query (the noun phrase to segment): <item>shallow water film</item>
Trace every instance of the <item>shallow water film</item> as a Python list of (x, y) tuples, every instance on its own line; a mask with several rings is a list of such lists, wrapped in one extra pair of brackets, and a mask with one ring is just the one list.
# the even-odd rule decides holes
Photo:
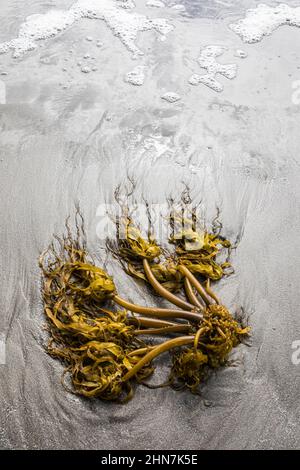
[[(297, 257), (300, 223), (299, 199), (300, 157), (299, 153), (300, 73), (300, 1), (285, 1), (282, 5), (274, 0), (262, 5), (252, 0), (135, 0), (28, 0), (2, 0), (0, 42), (0, 264), (1, 282), (0, 305), (0, 449), (293, 449), (300, 446), (300, 413), (299, 390), (300, 371), (299, 266)], [(209, 225), (217, 215), (222, 224), (222, 234), (236, 246), (231, 255), (234, 273), (216, 282), (213, 289), (231, 311), (242, 311), (251, 327), (251, 338), (234, 350), (227, 365), (201, 384), (201, 396), (166, 388), (149, 389), (139, 385), (132, 400), (124, 405), (80, 397), (67, 392), (61, 385), (62, 364), (46, 354), (47, 334), (41, 294), (41, 275), (38, 264), (39, 255), (51, 242), (54, 234), (62, 235), (68, 215), (72, 226), (76, 205), (84, 216), (87, 245), (95, 263), (106, 268), (118, 284), (118, 292), (136, 304), (166, 306), (146, 285), (128, 277), (107, 249), (106, 236), (115, 236), (109, 215), (126, 195), (136, 207), (137, 219), (145, 229), (145, 208), (165, 215), (170, 202), (190, 199)], [(149, 381), (156, 385), (166, 380), (171, 357), (166, 354), (158, 358), (159, 366)], [(166, 242), (165, 218), (160, 216), (155, 230), (161, 244)]]

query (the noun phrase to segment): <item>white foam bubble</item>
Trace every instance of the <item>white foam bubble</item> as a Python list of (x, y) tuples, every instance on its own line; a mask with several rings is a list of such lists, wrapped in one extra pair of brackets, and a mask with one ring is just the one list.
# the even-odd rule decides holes
[(223, 91), (223, 85), (215, 79), (212, 75), (208, 74), (198, 75), (200, 74), (194, 74), (189, 78), (189, 83), (192, 85), (199, 85), (200, 83), (205, 85), (217, 92), (219, 92)]
[(235, 52), (235, 57), (238, 57), (242, 59), (247, 58), (248, 54), (244, 51), (240, 49), (237, 49)]
[[(103, 20), (110, 29), (134, 55), (139, 55), (143, 54), (136, 44), (136, 40), (138, 33), (143, 31), (154, 30), (164, 36), (170, 32), (173, 28), (165, 18), (150, 18), (132, 11), (134, 3), (125, 1), (121, 6), (120, 1), (106, 0), (79, 0), (71, 6), (69, 10), (51, 10), (44, 14), (30, 15), (20, 27), (18, 37), (6, 42), (0, 44), (0, 53), (4, 53), (12, 49), (14, 57), (18, 57), (27, 52), (36, 49), (37, 45), (37, 41), (47, 39), (56, 36), (72, 26), (76, 22), (82, 18)], [(89, 35), (86, 40), (94, 40)], [(125, 4), (128, 6), (124, 9)]]
[(82, 72), (87, 74), (91, 72), (93, 70), (88, 66), (83, 66), (81, 69)]
[(181, 11), (185, 11), (185, 6), (182, 4), (176, 4), (171, 7), (174, 10)]
[(132, 0), (116, 0), (118, 5), (119, 6), (125, 9), (130, 9), (135, 8), (135, 2)]
[(147, 67), (139, 65), (141, 66), (137, 66), (131, 71), (126, 74), (125, 79), (126, 82), (136, 86), (140, 86), (144, 84), (145, 76), (145, 70), (146, 68)]
[(232, 79), (236, 77), (237, 71), (237, 65), (232, 63), (233, 64), (221, 64), (215, 59), (224, 53), (226, 49), (222, 46), (218, 46), (210, 45), (212, 46), (207, 46), (201, 50), (199, 58), (197, 59), (199, 66), (207, 71), (207, 73), (202, 75), (197, 74), (193, 74), (189, 79), (189, 83), (192, 85), (198, 85), (201, 83), (209, 87), (215, 91), (219, 92), (223, 91), (223, 86), (216, 78), (217, 73), (228, 79)]
[(165, 6), (165, 5), (162, 1), (158, 0), (149, 0), (146, 2), (146, 6), (148, 7), (157, 8), (164, 8)]
[(240, 36), (245, 43), (253, 43), (261, 41), (263, 37), (272, 34), (272, 32), (282, 25), (287, 25), (300, 27), (300, 7), (291, 7), (285, 4), (279, 4), (278, 6), (272, 7), (264, 4), (260, 4), (254, 9), (249, 9), (246, 13), (245, 18), (229, 25), (230, 29)]
[(161, 98), (171, 103), (173, 103), (181, 99), (181, 96), (178, 94), (174, 92), (167, 92), (161, 96)]

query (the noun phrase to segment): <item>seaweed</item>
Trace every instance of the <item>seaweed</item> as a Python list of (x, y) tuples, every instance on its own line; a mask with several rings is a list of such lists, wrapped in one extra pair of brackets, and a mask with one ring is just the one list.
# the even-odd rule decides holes
[[(133, 304), (119, 295), (114, 279), (101, 267), (97, 266), (87, 249), (82, 215), (77, 210), (75, 220), (75, 235), (71, 230), (67, 219), (66, 234), (60, 238), (56, 236), (52, 244), (41, 256), (39, 262), (42, 274), (42, 294), (50, 339), (47, 348), (48, 353), (66, 364), (62, 382), (67, 389), (79, 395), (123, 402), (131, 399), (137, 384), (147, 384), (146, 380), (152, 375), (155, 369), (154, 360), (161, 354), (171, 351), (172, 363), (168, 384), (175, 388), (186, 388), (198, 394), (199, 386), (207, 376), (209, 370), (219, 368), (226, 365), (229, 354), (249, 333), (250, 328), (241, 325), (222, 304), (210, 286), (210, 278), (219, 279), (221, 274), (212, 275), (216, 266), (223, 270), (225, 265), (217, 264), (216, 257), (221, 247), (230, 247), (230, 242), (213, 233), (182, 232), (182, 238), (175, 236), (169, 240), (176, 246), (174, 255), (167, 254), (149, 233), (145, 239), (132, 219), (124, 215), (122, 221), (125, 228), (122, 238), (118, 234), (116, 242), (107, 245), (121, 263), (127, 273), (147, 282), (160, 297), (173, 305), (162, 308)], [(204, 270), (200, 271), (195, 266), (202, 266), (205, 260), (210, 268), (206, 273), (206, 282), (195, 277), (199, 272), (204, 277)], [(191, 241), (196, 242), (197, 250), (191, 250)], [(67, 374), (71, 382), (71, 387), (65, 383)], [(154, 336), (157, 344), (152, 344)]]

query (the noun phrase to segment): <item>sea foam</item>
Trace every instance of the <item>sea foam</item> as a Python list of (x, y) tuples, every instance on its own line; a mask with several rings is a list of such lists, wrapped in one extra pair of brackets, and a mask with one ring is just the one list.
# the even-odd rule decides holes
[(146, 4), (147, 7), (158, 8), (164, 8), (165, 6), (165, 5), (162, 1), (158, 0), (148, 0)]
[(264, 36), (271, 35), (274, 30), (283, 25), (287, 25), (300, 27), (300, 7), (293, 8), (285, 4), (280, 4), (276, 7), (272, 7), (264, 4), (260, 4), (254, 9), (249, 9), (246, 13), (245, 18), (229, 25), (230, 29), (240, 36), (245, 43), (255, 43), (261, 41)]
[(174, 92), (167, 92), (161, 96), (162, 99), (169, 102), (169, 103), (173, 103), (181, 99), (181, 96), (178, 94)]
[(0, 44), (0, 53), (4, 53), (13, 49), (13, 56), (18, 57), (29, 51), (36, 49), (38, 41), (47, 39), (56, 36), (71, 27), (76, 22), (82, 18), (86, 18), (103, 20), (111, 30), (115, 36), (117, 36), (130, 52), (135, 55), (142, 55), (143, 53), (135, 43), (138, 33), (143, 31), (154, 30), (161, 34), (163, 37), (170, 32), (173, 28), (165, 18), (150, 18), (132, 11), (134, 7), (134, 3), (129, 1), (97, 0), (79, 0), (71, 6), (69, 10), (51, 10), (44, 14), (37, 14), (29, 16), (26, 20), (20, 27), (18, 37), (6, 42)]
[(233, 64), (220, 64), (216, 59), (224, 53), (226, 49), (222, 46), (217, 46), (211, 45), (207, 46), (200, 51), (200, 55), (197, 61), (200, 67), (207, 70), (207, 73), (202, 75), (194, 74), (190, 77), (189, 82), (192, 85), (198, 85), (201, 83), (207, 86), (217, 92), (223, 91), (223, 85), (216, 79), (216, 75), (218, 74), (222, 75), (228, 79), (232, 79), (236, 77), (237, 71), (237, 65), (232, 63)]
[(138, 65), (140, 66), (137, 66), (131, 71), (126, 74), (125, 79), (126, 82), (136, 86), (140, 86), (144, 84), (145, 76), (145, 71), (146, 67), (142, 65)]

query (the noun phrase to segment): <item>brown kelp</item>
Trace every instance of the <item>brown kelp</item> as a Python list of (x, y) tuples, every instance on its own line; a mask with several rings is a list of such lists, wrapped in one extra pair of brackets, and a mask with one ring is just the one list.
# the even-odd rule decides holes
[(203, 228), (196, 227), (195, 220), (172, 214), (170, 218), (170, 224), (172, 229), (172, 233), (169, 240), (175, 247), (176, 258), (180, 263), (188, 268), (192, 273), (201, 275), (212, 280), (219, 280), (228, 272), (228, 268), (231, 268), (231, 264), (227, 261), (222, 262), (218, 262), (217, 257), (220, 253), (222, 249), (230, 250), (231, 246), (230, 241), (223, 237), (218, 233), (210, 232)]
[(126, 272), (131, 276), (149, 283), (149, 280), (144, 269), (144, 264), (151, 266), (151, 270), (158, 282), (166, 289), (172, 292), (176, 292), (182, 287), (183, 277), (177, 268), (177, 264), (169, 257), (160, 262), (160, 257), (165, 254), (161, 247), (159, 247), (154, 237), (149, 232), (147, 238), (143, 237), (140, 230), (134, 223), (133, 219), (125, 214), (129, 211), (123, 209), (125, 213), (121, 217), (118, 221), (117, 226), (117, 236), (115, 241), (107, 240), (107, 247), (119, 261)]
[[(188, 387), (195, 394), (209, 370), (225, 365), (229, 354), (249, 332), (249, 328), (241, 326), (221, 303), (210, 287), (209, 281), (201, 283), (177, 254), (174, 258), (159, 260), (164, 254), (152, 236), (145, 240), (130, 218), (125, 219), (125, 236), (113, 245), (113, 252), (121, 261), (127, 272), (147, 281), (159, 296), (173, 305), (160, 308), (133, 304), (119, 294), (113, 278), (101, 267), (97, 266), (87, 250), (82, 217), (77, 212), (75, 236), (66, 224), (66, 236), (57, 237), (46, 252), (40, 256), (40, 265), (43, 279), (42, 292), (50, 339), (48, 353), (61, 360), (66, 366), (62, 381), (67, 389), (86, 397), (98, 397), (105, 400), (126, 401), (133, 396), (134, 384), (143, 383), (154, 371), (154, 359), (167, 351), (172, 351), (172, 364), (168, 383), (176, 388)], [(166, 287), (167, 280), (178, 284), (176, 289)], [(212, 248), (213, 243), (219, 244), (215, 239), (211, 242), (211, 254), (217, 250)], [(186, 299), (174, 292), (185, 293)], [(164, 277), (160, 277), (160, 272), (164, 272)], [(159, 265), (164, 267), (156, 269)]]

